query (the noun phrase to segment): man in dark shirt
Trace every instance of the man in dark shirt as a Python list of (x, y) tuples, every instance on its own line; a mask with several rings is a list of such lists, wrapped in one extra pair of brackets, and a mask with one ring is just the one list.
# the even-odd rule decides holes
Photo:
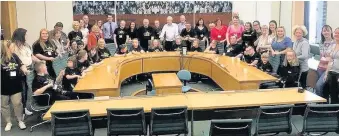
[(160, 39), (160, 36), (162, 28), (160, 25), (160, 24), (159, 20), (155, 20), (154, 22), (155, 28), (154, 27), (155, 31), (154, 35), (155, 34), (154, 40), (155, 39)]
[(143, 25), (145, 26), (141, 26), (138, 30), (137, 35), (140, 41), (140, 45), (143, 49), (144, 50), (148, 50), (149, 43), (148, 45), (150, 39), (154, 38), (155, 33), (153, 28), (150, 26), (149, 25), (149, 21), (148, 19), (144, 19), (143, 21)]
[(242, 44), (238, 44), (237, 41), (237, 37), (236, 35), (232, 35), (230, 38), (230, 45), (228, 45), (226, 50), (225, 51), (225, 55), (230, 57), (234, 57), (239, 56), (240, 58), (239, 54), (241, 54), (243, 50), (243, 48)]
[(77, 55), (77, 67), (81, 72), (88, 68), (90, 65), (89, 61), (88, 60), (88, 55), (86, 51), (85, 50), (81, 50)]
[(116, 30), (115, 28), (114, 35), (114, 41), (117, 45), (118, 49), (120, 46), (120, 45), (125, 44), (127, 39), (128, 31), (126, 27), (125, 28), (126, 22), (123, 20), (120, 21), (120, 25)]
[(248, 65), (252, 66), (256, 66), (258, 63), (260, 59), (260, 55), (253, 50), (255, 49), (251, 46), (248, 46), (245, 51), (245, 53), (244, 58), (246, 63), (248, 63)]
[(195, 40), (195, 39), (197, 36), (194, 30), (193, 28), (192, 30), (191, 24), (188, 22), (186, 22), (185, 27), (181, 32), (180, 36), (183, 38), (183, 45), (184, 43), (187, 47), (189, 51), (191, 49), (192, 41)]
[(89, 24), (89, 17), (86, 15), (83, 16), (84, 23), (84, 27), (88, 29), (90, 34), (91, 30), (91, 29), (93, 25)]

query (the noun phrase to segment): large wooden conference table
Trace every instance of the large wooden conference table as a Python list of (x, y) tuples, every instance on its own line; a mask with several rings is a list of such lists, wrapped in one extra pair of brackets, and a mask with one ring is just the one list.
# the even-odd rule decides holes
[[(107, 116), (106, 108), (137, 108), (141, 107), (144, 108), (145, 113), (150, 113), (152, 108), (166, 107), (187, 106), (189, 111), (191, 111), (191, 132), (193, 135), (193, 111), (205, 110), (210, 111), (221, 109), (237, 108), (252, 107), (270, 105), (293, 104), (301, 104), (319, 102), (326, 102), (326, 100), (310, 92), (306, 91), (303, 93), (298, 93), (297, 88), (290, 88), (286, 89), (269, 89), (263, 90), (241, 91), (223, 91), (203, 93), (204, 92), (185, 93), (157, 96), (140, 96), (116, 97), (104, 100), (80, 100), (58, 101), (55, 102), (43, 118), (45, 120), (51, 120), (51, 112), (56, 111), (61, 111), (82, 110), (89, 109), (90, 115), (92, 117), (103, 117)], [(204, 115), (209, 119), (213, 119), (211, 115)]]
[(261, 82), (277, 80), (276, 78), (251, 66), (249, 66), (245, 63), (234, 58), (213, 54), (193, 52), (188, 52), (188, 54), (183, 56), (178, 52), (160, 52), (158, 53), (149, 53), (134, 55), (130, 55), (115, 57), (111, 57), (104, 60), (102, 64), (96, 66), (92, 66), (91, 71), (87, 72), (85, 77), (79, 80), (74, 89), (77, 92), (89, 92), (94, 93), (95, 96), (108, 96), (115, 97), (120, 96), (120, 88), (121, 84), (126, 78), (143, 73), (169, 71), (177, 71), (184, 69), (210, 77), (215, 82), (225, 91), (230, 90), (237, 90), (258, 89)]

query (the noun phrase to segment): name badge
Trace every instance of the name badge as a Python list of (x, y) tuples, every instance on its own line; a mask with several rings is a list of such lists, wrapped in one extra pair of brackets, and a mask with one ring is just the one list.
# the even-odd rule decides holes
[(64, 41), (65, 40), (61, 40), (62, 44)]
[(48, 55), (52, 55), (52, 53), (50, 52), (48, 52)]
[(10, 73), (10, 77), (15, 77), (16, 75), (16, 71), (11, 71)]
[(232, 49), (228, 49), (227, 52), (230, 52), (231, 50)]
[(218, 38), (221, 38), (221, 35), (218, 35)]
[(289, 71), (287, 72), (290, 74), (293, 72)]
[(200, 37), (204, 37), (203, 33), (202, 35), (201, 33)]
[(120, 35), (119, 34), (119, 38), (122, 38), (124, 36)]

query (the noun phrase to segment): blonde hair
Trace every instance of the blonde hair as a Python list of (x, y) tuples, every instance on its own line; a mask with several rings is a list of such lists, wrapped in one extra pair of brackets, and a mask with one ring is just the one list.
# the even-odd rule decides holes
[(10, 60), (12, 57), (12, 53), (10, 51), (10, 49), (9, 49), (12, 43), (11, 44), (10, 40), (5, 40), (7, 41), (3, 41), (1, 45), (1, 63), (4, 63), (10, 61)]
[(101, 39), (98, 39), (97, 45), (98, 49), (100, 47), (99, 43), (102, 41), (104, 44), (105, 47), (105, 40), (103, 38), (99, 38)]
[[(41, 36), (42, 32), (46, 32), (48, 36), (47, 41), (49, 40), (49, 33), (47, 29), (45, 28), (44, 28), (40, 30), (39, 38), (38, 39), (33, 45), (36, 45), (34, 44), (39, 43), (42, 49), (45, 50), (46, 50), (47, 47), (45, 46), (47, 46), (45, 42), (41, 39)], [(51, 44), (54, 51), (56, 48), (57, 47), (53, 44)]]
[(80, 50), (77, 55), (77, 59), (79, 60), (87, 54), (88, 53), (84, 50)]
[(97, 30), (100, 30), (99, 26), (97, 25), (93, 25), (91, 29), (91, 31), (95, 32), (93, 31)]
[(287, 66), (288, 65), (287, 54), (288, 53), (290, 52), (294, 54), (294, 59), (292, 60), (292, 64), (289, 65), (294, 66), (299, 66), (299, 61), (296, 55), (295, 51), (291, 50), (288, 50), (285, 55), (285, 60), (284, 58), (283, 66)]
[(269, 54), (267, 53), (263, 53), (261, 56), (261, 58), (269, 58)]
[(43, 59), (42, 61), (36, 62), (34, 65), (35, 72), (38, 73), (41, 66), (46, 65), (46, 63)]
[(303, 25), (299, 26), (301, 25), (298, 25), (294, 26), (292, 30), (294, 36), (295, 35), (296, 30), (300, 29), (301, 31), (302, 29), (303, 35), (304, 38), (308, 33), (307, 28)]
[[(72, 56), (67, 59), (67, 62), (71, 61), (72, 63), (73, 61), (73, 68), (77, 67), (77, 59), (75, 55)], [(79, 51), (78, 55), (80, 53)]]
[(286, 31), (284, 27), (285, 26), (280, 26), (278, 27), (277, 27), (276, 31), (276, 35), (278, 38), (277, 34), (277, 30), (280, 28), (282, 28), (284, 32), (284, 34), (283, 38), (287, 37), (286, 36)]
[(79, 25), (79, 29), (80, 29), (80, 25), (79, 21), (73, 21), (72, 26), (73, 29), (75, 29), (75, 25), (78, 24)]

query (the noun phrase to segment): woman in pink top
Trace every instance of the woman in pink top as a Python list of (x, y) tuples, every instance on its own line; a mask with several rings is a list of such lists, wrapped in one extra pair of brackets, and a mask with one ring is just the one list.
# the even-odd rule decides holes
[(244, 31), (244, 26), (239, 24), (239, 18), (238, 16), (234, 16), (232, 19), (233, 23), (233, 25), (229, 26), (227, 30), (226, 37), (227, 41), (227, 45), (231, 44), (230, 43), (230, 40), (229, 40), (231, 36), (236, 35), (238, 44), (240, 41), (241, 43), (241, 38), (242, 34)]
[(222, 43), (226, 41), (226, 36), (227, 26), (223, 25), (222, 24), (221, 18), (220, 20), (219, 17), (216, 21), (216, 26), (213, 28), (212, 28), (210, 33), (211, 37), (211, 41), (213, 41), (214, 40)]

